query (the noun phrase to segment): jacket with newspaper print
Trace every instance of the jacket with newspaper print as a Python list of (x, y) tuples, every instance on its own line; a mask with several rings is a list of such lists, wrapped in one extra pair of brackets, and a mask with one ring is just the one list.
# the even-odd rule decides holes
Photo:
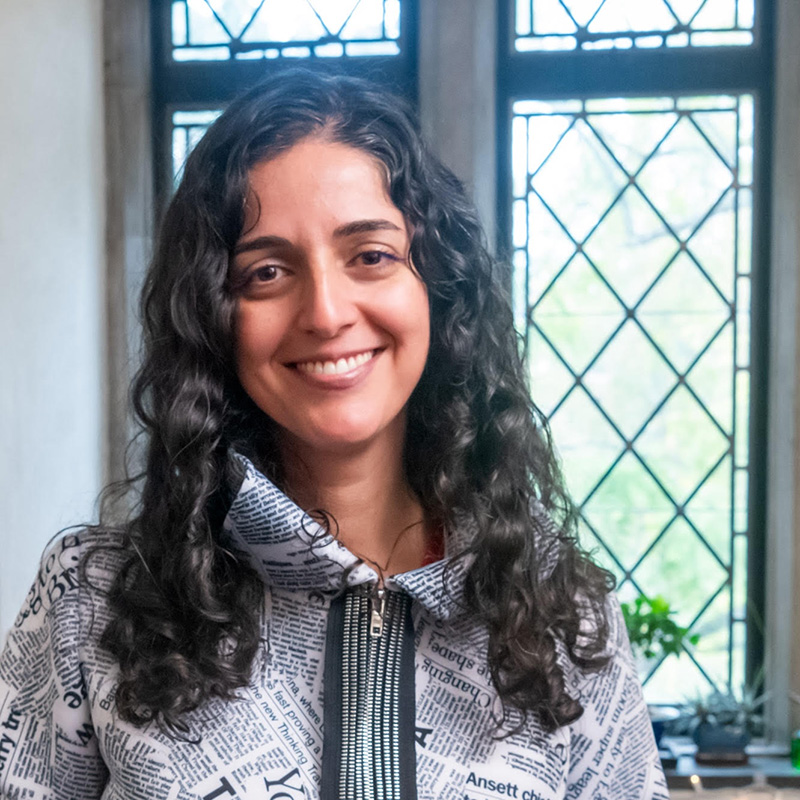
[[(249, 463), (239, 456), (245, 474), (225, 523), (226, 544), (251, 562), (263, 578), (265, 588), (264, 653), (254, 666), (251, 686), (238, 691), (235, 701), (211, 700), (186, 718), (191, 733), (178, 740), (152, 724), (140, 729), (117, 718), (114, 699), (118, 668), (98, 642), (109, 617), (103, 593), (119, 566), (120, 555), (105, 549), (92, 556), (87, 583), (78, 580), (78, 564), (87, 548), (111, 542), (95, 532), (65, 535), (45, 553), (36, 580), (8, 637), (0, 662), (0, 797), (16, 800), (154, 800), (317, 800), (321, 781), (323, 672), (327, 611), (346, 571), (348, 584), (374, 583), (378, 576), (329, 536)], [(417, 793), (419, 800), (664, 800), (668, 797), (646, 709), (616, 600), (611, 600), (611, 661), (601, 672), (586, 674), (564, 659), (567, 690), (580, 697), (585, 710), (579, 721), (548, 734), (535, 719), (513, 737), (497, 738), (494, 720), (500, 706), (486, 667), (486, 633), (459, 605), (464, 565), (445, 570), (447, 559), (387, 580), (387, 587), (410, 594), (416, 642), (415, 668)]]

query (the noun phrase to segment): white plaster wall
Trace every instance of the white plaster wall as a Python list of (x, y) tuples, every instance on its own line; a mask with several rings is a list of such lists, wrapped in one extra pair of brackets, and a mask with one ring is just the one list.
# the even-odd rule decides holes
[(62, 527), (90, 519), (103, 476), (104, 355), (103, 351), (104, 205), (103, 77), (101, 0), (0, 0), (0, 287), (0, 642), (15, 616), (34, 576), (42, 546)]

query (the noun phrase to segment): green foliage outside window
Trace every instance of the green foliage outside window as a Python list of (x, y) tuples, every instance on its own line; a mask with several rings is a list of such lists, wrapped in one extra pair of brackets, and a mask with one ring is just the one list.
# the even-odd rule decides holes
[(681, 626), (673, 619), (675, 612), (665, 598), (659, 595), (650, 599), (640, 594), (632, 603), (622, 603), (621, 606), (633, 653), (643, 656), (647, 661), (672, 655), (680, 656), (684, 649), (685, 642), (696, 646), (700, 638), (699, 634), (689, 634), (689, 629)]

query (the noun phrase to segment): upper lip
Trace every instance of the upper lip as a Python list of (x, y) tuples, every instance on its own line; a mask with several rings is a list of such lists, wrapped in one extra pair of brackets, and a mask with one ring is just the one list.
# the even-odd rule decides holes
[(336, 362), (341, 359), (346, 359), (366, 353), (373, 353), (382, 348), (379, 347), (368, 347), (335, 353), (322, 353), (316, 354), (306, 357), (294, 359), (287, 361), (287, 365), (292, 365), (304, 363), (315, 363)]

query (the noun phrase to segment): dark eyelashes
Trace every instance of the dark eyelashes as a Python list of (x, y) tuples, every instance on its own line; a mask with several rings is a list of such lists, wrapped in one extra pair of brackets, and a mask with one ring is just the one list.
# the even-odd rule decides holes
[[(280, 270), (281, 266), (265, 264), (260, 266), (237, 269), (234, 265), (230, 267), (226, 283), (227, 290), (234, 295), (243, 293), (255, 283), (259, 283), (258, 274), (261, 270)], [(406, 259), (401, 256), (389, 251), (378, 249), (367, 249), (354, 256), (352, 262), (358, 262), (369, 268), (379, 268), (390, 263), (403, 263)], [(265, 284), (271, 282), (266, 279)]]
[[(232, 269), (229, 274), (227, 281), (228, 290), (233, 294), (242, 293), (257, 282), (258, 273), (262, 270), (269, 269), (277, 269), (279, 268), (271, 265), (263, 265), (257, 267), (245, 269)], [(270, 281), (263, 281), (266, 283)]]
[[(357, 259), (361, 259), (367, 266), (380, 266), (381, 262), (385, 260), (396, 263), (403, 261), (403, 259), (392, 253), (381, 250), (366, 250), (358, 254)], [(364, 258), (371, 256), (378, 256), (379, 258), (373, 263), (367, 263)]]

